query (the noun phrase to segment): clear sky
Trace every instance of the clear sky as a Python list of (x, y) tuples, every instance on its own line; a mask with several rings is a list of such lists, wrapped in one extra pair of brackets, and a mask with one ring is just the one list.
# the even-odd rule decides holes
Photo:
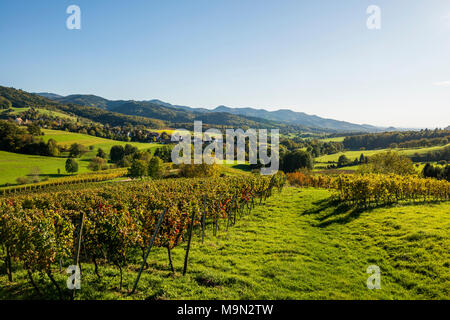
[[(221, 105), (233, 107), (256, 107), (271, 110), (285, 108), (340, 120), (386, 126), (415, 127), (441, 127), (450, 125), (450, 0), (309, 0), (132, 0), (128, 1), (75, 0), (1, 1), (0, 5), (0, 85), (10, 86), (33, 92), (45, 91), (65, 95), (75, 93), (95, 94), (111, 99), (129, 99), (140, 100), (159, 99), (175, 104), (211, 108)], [(66, 25), (66, 8), (73, 3), (81, 8), (81, 30), (67, 30)], [(367, 15), (366, 10), (369, 5), (378, 5), (381, 9), (381, 30), (369, 30), (366, 26)]]

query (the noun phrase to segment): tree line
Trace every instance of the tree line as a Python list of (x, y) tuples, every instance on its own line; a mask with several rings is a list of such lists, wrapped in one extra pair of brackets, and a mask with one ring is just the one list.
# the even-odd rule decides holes
[(346, 149), (353, 150), (360, 150), (361, 148), (370, 149), (399, 148), (428, 147), (438, 145), (445, 145), (449, 143), (450, 137), (450, 130), (437, 129), (433, 130), (425, 129), (426, 130), (415, 131), (393, 132), (388, 132), (349, 136), (345, 137), (343, 144)]

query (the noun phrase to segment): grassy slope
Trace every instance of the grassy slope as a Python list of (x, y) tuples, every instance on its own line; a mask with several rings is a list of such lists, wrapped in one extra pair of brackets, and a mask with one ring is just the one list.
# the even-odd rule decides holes
[[(6, 183), (15, 184), (18, 177), (24, 176), (28, 175), (33, 167), (40, 167), (41, 175), (51, 178), (65, 176), (65, 164), (66, 158), (49, 157), (30, 155), (26, 155), (0, 151), (0, 186)], [(88, 135), (55, 130), (42, 129), (45, 134), (42, 138), (45, 142), (51, 138), (63, 145), (69, 145), (75, 142), (82, 144), (88, 147), (93, 146), (93, 150), (88, 152), (78, 159), (79, 167), (79, 173), (89, 172), (88, 166), (89, 160), (96, 155), (98, 148), (101, 148), (108, 153), (113, 145), (123, 145), (130, 144), (142, 150), (149, 149), (155, 149), (158, 144), (150, 143), (127, 142), (111, 140)], [(61, 175), (57, 174), (58, 167), (61, 171)]]
[[(449, 266), (450, 257), (449, 222), (450, 203), (377, 208), (366, 212), (354, 212), (328, 202), (329, 192), (324, 190), (288, 188), (268, 201), (265, 207), (258, 207), (228, 232), (221, 231), (218, 238), (212, 238), (210, 230), (203, 246), (198, 237), (194, 238), (191, 248), (188, 274), (184, 278), (180, 274), (183, 263), (185, 245), (173, 250), (176, 276), (170, 276), (165, 249), (158, 248), (151, 253), (149, 259), (150, 268), (143, 273), (135, 299), (361, 299), (448, 299), (450, 275)], [(102, 280), (96, 280), (92, 265), (83, 264), (84, 275), (79, 298), (88, 299), (129, 299), (125, 289), (132, 286), (140, 260), (136, 259), (135, 264), (128, 267), (125, 276), (125, 287), (122, 292), (118, 291), (118, 270), (101, 265)], [(0, 275), (0, 298), (29, 298), (35, 296), (23, 272), (16, 272), (15, 278), (19, 283), (8, 284), (4, 275)], [(381, 268), (381, 290), (369, 290), (366, 286), (368, 266), (374, 264)], [(56, 297), (47, 279), (39, 281), (39, 285), (44, 288), (48, 297)], [(63, 286), (66, 279), (64, 274), (58, 276), (58, 280)]]
[(93, 146), (95, 150), (87, 154), (84, 156), (90, 158), (96, 154), (98, 148), (101, 148), (108, 153), (112, 146), (116, 145), (120, 145), (124, 146), (127, 144), (134, 146), (141, 150), (150, 149), (155, 149), (158, 144), (154, 143), (127, 142), (121, 141), (117, 141), (98, 137), (92, 136), (85, 134), (75, 133), (57, 130), (45, 129), (41, 131), (44, 132), (43, 140), (47, 142), (50, 139), (54, 139), (60, 144), (69, 146), (73, 143), (79, 143), (87, 147)]
[(345, 138), (346, 137), (332, 137), (334, 138), (329, 138), (319, 139), (323, 142), (343, 142)]
[[(38, 108), (36, 109), (39, 113), (56, 117), (69, 119), (74, 120), (76, 120), (76, 117), (75, 117), (65, 114), (64, 113), (46, 109)], [(11, 112), (12, 115), (17, 115), (30, 109), (29, 107), (25, 107), (21, 108), (12, 108), (14, 111)]]
[[(28, 175), (33, 167), (39, 167), (42, 176), (48, 176), (49, 178), (56, 177), (61, 177), (57, 173), (58, 167), (64, 174), (66, 158), (62, 158), (48, 157), (32, 155), (26, 155), (0, 151), (0, 186), (6, 183), (15, 184), (17, 178)], [(86, 162), (80, 162), (79, 171), (81, 173), (86, 172), (88, 163)]]
[(363, 154), (366, 156), (370, 156), (381, 152), (385, 152), (389, 150), (397, 151), (402, 154), (407, 155), (412, 155), (416, 152), (420, 154), (450, 146), (450, 143), (445, 146), (437, 146), (425, 148), (421, 148), (399, 149), (384, 149), (374, 150), (352, 151), (347, 151), (329, 155), (325, 155), (320, 157), (315, 158), (315, 162), (326, 162), (330, 161), (337, 162), (339, 157), (344, 154), (351, 160), (358, 158), (359, 160), (360, 155)]

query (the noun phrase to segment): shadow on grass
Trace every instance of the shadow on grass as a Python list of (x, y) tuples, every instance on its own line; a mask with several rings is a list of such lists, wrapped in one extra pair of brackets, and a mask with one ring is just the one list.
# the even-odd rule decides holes
[(233, 165), (232, 168), (241, 170), (246, 171), (251, 171), (250, 168), (250, 166), (246, 164), (236, 164), (238, 165)]
[(304, 211), (302, 215), (312, 215), (318, 223), (314, 224), (318, 227), (325, 227), (336, 223), (340, 224), (344, 224), (349, 222), (359, 217), (364, 210), (364, 209), (353, 207), (345, 203), (341, 203), (337, 200), (333, 198), (328, 198), (313, 202), (314, 208)]
[(39, 177), (43, 177), (44, 179), (44, 177), (53, 178), (57, 178), (66, 177), (70, 175), (68, 174), (64, 174), (60, 173), (62, 174), (40, 174)]
[(326, 227), (333, 224), (346, 224), (356, 219), (364, 212), (369, 212), (379, 208), (390, 208), (402, 206), (410, 206), (428, 204), (438, 204), (443, 202), (441, 201), (430, 201), (395, 203), (389, 203), (376, 205), (372, 205), (367, 207), (362, 207), (340, 202), (339, 200), (332, 198), (328, 198), (313, 202), (314, 208), (305, 211), (302, 215), (315, 215), (315, 219), (317, 222), (316, 227)]

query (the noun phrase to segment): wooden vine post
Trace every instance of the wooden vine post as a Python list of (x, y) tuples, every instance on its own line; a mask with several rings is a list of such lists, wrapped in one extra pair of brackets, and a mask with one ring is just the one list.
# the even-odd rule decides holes
[[(213, 231), (215, 237), (216, 235), (217, 237), (218, 224), (219, 220), (219, 216), (218, 215), (215, 217), (215, 221), (214, 232)], [(221, 201), (221, 194), (219, 194), (219, 197), (217, 205), (218, 209), (218, 214), (219, 214), (221, 209), (220, 205)]]
[(185, 275), (187, 270), (188, 258), (190, 247), (192, 237), (192, 233), (194, 221), (195, 215), (195, 210), (193, 210), (191, 218), (189, 230), (188, 237), (188, 242), (186, 250), (185, 259), (184, 261), (183, 276)]
[(145, 266), (148, 256), (153, 245), (153, 243), (156, 237), (159, 230), (165, 214), (167, 210), (167, 209), (168, 208), (164, 209), (159, 218), (159, 220), (156, 227), (150, 242), (146, 253), (143, 260), (140, 270), (136, 279), (132, 290), (130, 294), (134, 294), (141, 276), (143, 270)]
[[(77, 246), (77, 250), (74, 261), (75, 265), (75, 266), (79, 266), (80, 264), (79, 260), (81, 247), (82, 238), (82, 234), (84, 223), (84, 213), (83, 211), (81, 217), (80, 228), (78, 233)], [(76, 298), (75, 297), (75, 294), (76, 290), (75, 287), (72, 292), (72, 299)], [(80, 274), (81, 272), (81, 266), (80, 268)]]
[(205, 222), (206, 216), (206, 193), (204, 196), (203, 206), (202, 223), (202, 244), (204, 243), (205, 231), (205, 226), (206, 220)]
[(13, 280), (12, 276), (12, 272), (11, 259), (8, 246), (6, 246), (6, 255), (5, 266), (8, 277), (9, 282), (12, 282)]
[(227, 222), (226, 231), (228, 231), (230, 223), (231, 218), (233, 213), (234, 208), (234, 204), (236, 195), (236, 193), (235, 193), (232, 198), (231, 201), (231, 207), (228, 213), (227, 214)]

